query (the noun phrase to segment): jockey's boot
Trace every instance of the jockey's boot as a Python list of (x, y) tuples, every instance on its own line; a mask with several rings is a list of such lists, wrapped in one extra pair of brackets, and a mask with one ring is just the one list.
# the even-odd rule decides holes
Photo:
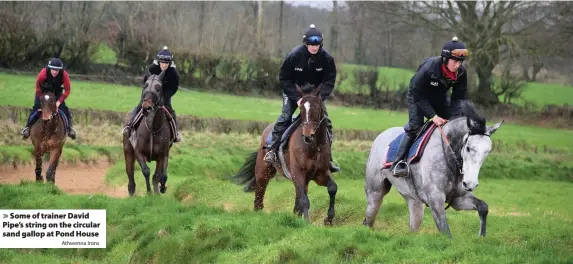
[(276, 131), (273, 131), (272, 140), (269, 147), (268, 148), (269, 150), (265, 155), (263, 159), (266, 162), (270, 164), (272, 164), (279, 160), (277, 156), (276, 153), (278, 149), (280, 141), (279, 142), (280, 135), (275, 135), (278, 133), (273, 133)]
[(327, 126), (328, 131), (329, 143), (331, 148), (330, 161), (329, 165), (330, 167), (330, 172), (334, 173), (335, 172), (339, 172), (340, 170), (340, 168), (339, 167), (334, 165), (333, 163), (332, 154), (332, 146), (333, 140), (331, 134), (332, 136), (331, 126)]
[(340, 170), (341, 169), (333, 164), (332, 154), (331, 153), (330, 162), (330, 172), (339, 172)]
[(132, 111), (132, 116), (131, 114), (130, 119), (128, 123), (124, 128), (123, 130), (126, 135), (129, 135), (134, 124), (136, 116), (137, 116), (140, 108), (138, 107), (140, 106), (136, 106)]
[(70, 112), (66, 113), (69, 121), (68, 136), (73, 140), (77, 139), (76, 138), (76, 131), (73, 127), (72, 122), (72, 117)]
[(175, 130), (175, 134), (176, 134), (174, 141), (175, 143), (183, 141), (182, 140), (182, 138), (179, 132), (178, 127), (178, 123), (176, 119), (176, 114), (174, 110), (172, 108), (171, 110), (171, 114), (173, 118), (172, 123), (173, 121), (173, 126)]
[(30, 127), (26, 126), (21, 132), (21, 134), (24, 140), (28, 139), (30, 135)]
[(408, 170), (407, 165), (404, 161), (404, 159), (413, 142), (412, 138), (410, 137), (408, 133), (405, 133), (400, 143), (399, 149), (396, 158), (393, 163), (390, 169), (395, 177), (404, 177), (408, 176)]
[(28, 116), (28, 121), (26, 125), (21, 132), (22, 137), (23, 135), (23, 140), (29, 139), (31, 127), (35, 122), (38, 119), (39, 115), (35, 115), (33, 114), (37, 111), (36, 110), (32, 110), (29, 117)]

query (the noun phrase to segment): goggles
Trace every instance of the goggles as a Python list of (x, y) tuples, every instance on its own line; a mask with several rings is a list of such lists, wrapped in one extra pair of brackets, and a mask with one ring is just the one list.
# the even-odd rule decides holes
[(451, 55), (454, 57), (468, 57), (468, 50), (466, 49), (456, 49), (451, 51)]
[(158, 55), (157, 58), (160, 61), (166, 61), (168, 62), (172, 60), (172, 56), (168, 55)]
[(318, 36), (309, 36), (311, 37), (307, 37), (306, 40), (307, 44), (318, 44), (322, 43), (322, 37)]

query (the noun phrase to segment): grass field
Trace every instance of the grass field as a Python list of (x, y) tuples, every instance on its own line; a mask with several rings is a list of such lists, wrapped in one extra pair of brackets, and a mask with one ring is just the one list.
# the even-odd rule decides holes
[[(174, 107), (179, 115), (192, 115), (202, 117), (220, 117), (230, 119), (267, 121), (274, 122), (280, 113), (281, 103), (280, 98), (272, 99), (245, 97), (181, 90), (173, 99)], [(139, 102), (140, 89), (135, 87), (77, 81), (73, 81), (72, 95), (65, 101), (70, 109), (79, 108), (110, 110), (128, 112)], [(403, 126), (408, 119), (406, 113), (402, 112), (345, 107), (331, 105), (327, 107), (335, 128), (381, 131), (392, 126)], [(573, 149), (573, 131), (516, 125), (506, 122), (500, 130), (492, 138), (501, 141), (505, 144), (524, 144), (541, 148), (547, 147), (564, 151)], [(0, 104), (5, 105), (31, 107), (33, 103), (34, 90), (33, 89), (34, 77), (0, 74), (0, 93), (5, 95)], [(490, 125), (500, 120), (489, 120)]]
[[(573, 186), (573, 161), (560, 161), (559, 168), (551, 168), (553, 158), (544, 160), (533, 159), (525, 154), (502, 149), (491, 154), (480, 173), (480, 186), (474, 193), (489, 204), (488, 235), (485, 239), (477, 238), (479, 219), (475, 211), (465, 212), (447, 211), (453, 237), (452, 241), (438, 235), (430, 211), (426, 210), (420, 234), (409, 233), (407, 206), (395, 189), (385, 199), (373, 231), (361, 226), (365, 208), (363, 172), (370, 142), (335, 142), (335, 156), (344, 170), (334, 175), (338, 188), (334, 228), (323, 227), (322, 222), (328, 206), (327, 189), (310, 183), (309, 190), (311, 222), (307, 223), (293, 216), (294, 188), (291, 183), (282, 178), (270, 182), (263, 212), (252, 212), (253, 193), (244, 193), (240, 187), (227, 180), (242, 164), (244, 155), (254, 150), (259, 140), (254, 135), (185, 134), (187, 141), (174, 146), (170, 161), (167, 195), (160, 197), (148, 197), (142, 194), (144, 186), (143, 177), (136, 165), (137, 198), (120, 199), (101, 196), (71, 196), (63, 194), (53, 187), (30, 184), (18, 186), (0, 185), (1, 208), (107, 208), (107, 249), (84, 249), (0, 250), (0, 259), (10, 263), (38, 261), (45, 263), (279, 263), (287, 262), (308, 263), (373, 263), (390, 262), (425, 263), (429, 262), (452, 263), (570, 263), (573, 259), (573, 213), (570, 209)], [(100, 153), (89, 157), (107, 156), (118, 162), (107, 172), (106, 180), (109, 184), (127, 186), (120, 146), (85, 146), (76, 149), (71, 141), (68, 147), (81, 153)], [(25, 156), (26, 146), (13, 146), (4, 152)], [(102, 153), (99, 149), (109, 149), (109, 154)], [(94, 132), (89, 137), (98, 137)]]

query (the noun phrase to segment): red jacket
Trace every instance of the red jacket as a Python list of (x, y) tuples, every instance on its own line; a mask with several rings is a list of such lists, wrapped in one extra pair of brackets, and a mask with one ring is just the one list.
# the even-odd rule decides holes
[[(52, 76), (50, 71), (45, 68), (43, 68), (40, 72), (37, 77), (36, 86), (36, 95), (41, 98), (42, 94), (42, 88), (47, 85), (47, 87), (54, 91), (56, 96), (59, 96), (58, 102), (61, 104), (70, 95), (71, 91), (71, 84), (68, 73), (64, 69), (60, 70), (59, 74), (55, 77)], [(63, 84), (63, 94), (61, 87)]]

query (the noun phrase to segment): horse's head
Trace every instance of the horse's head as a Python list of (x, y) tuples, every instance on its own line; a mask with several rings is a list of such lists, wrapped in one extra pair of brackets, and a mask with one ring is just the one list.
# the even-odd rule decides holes
[(147, 68), (146, 70), (146, 74), (148, 78), (143, 87), (142, 96), (142, 101), (143, 101), (142, 105), (143, 109), (149, 111), (154, 109), (161, 105), (163, 92), (162, 91), (162, 80), (165, 74), (165, 71), (162, 71), (159, 75), (151, 74)]
[(478, 180), (480, 169), (492, 149), (492, 143), (490, 136), (503, 124), (504, 120), (492, 126), (487, 126), (485, 118), (477, 113), (473, 105), (469, 102), (464, 102), (462, 105), (462, 111), (466, 117), (467, 130), (464, 131), (468, 132), (463, 136), (460, 154), (463, 160), (463, 178), (462, 185), (465, 190), (470, 191), (474, 190), (478, 185)]
[(318, 129), (323, 121), (325, 116), (320, 92), (320, 86), (316, 89), (314, 85), (306, 83), (302, 88), (296, 84), (296, 89), (302, 95), (300, 106), (301, 116), (303, 124), (302, 132), (304, 139), (305, 143), (312, 143), (315, 139), (315, 133)]
[(42, 120), (50, 120), (57, 115), (56, 106), (57, 99), (54, 93), (48, 91), (43, 93), (40, 99), (40, 104), (42, 112)]

